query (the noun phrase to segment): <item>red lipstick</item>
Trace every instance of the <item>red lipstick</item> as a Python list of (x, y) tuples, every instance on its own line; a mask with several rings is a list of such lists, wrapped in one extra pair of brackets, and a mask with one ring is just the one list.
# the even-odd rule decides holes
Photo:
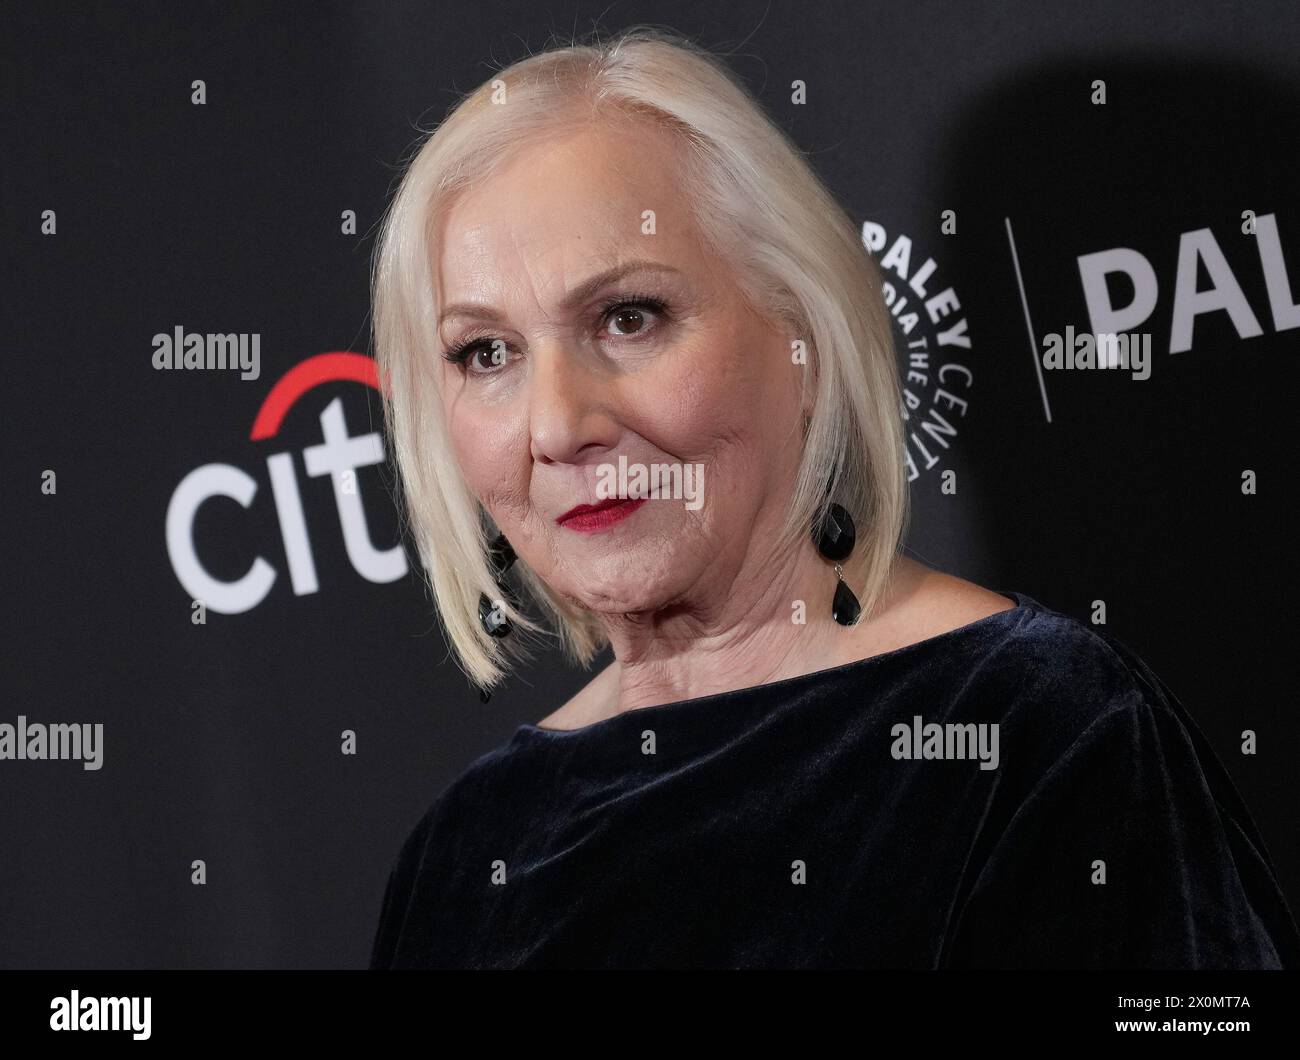
[(557, 518), (556, 522), (566, 528), (585, 533), (593, 533), (607, 528), (621, 521), (629, 516), (645, 502), (645, 498), (611, 498), (594, 505), (579, 505)]

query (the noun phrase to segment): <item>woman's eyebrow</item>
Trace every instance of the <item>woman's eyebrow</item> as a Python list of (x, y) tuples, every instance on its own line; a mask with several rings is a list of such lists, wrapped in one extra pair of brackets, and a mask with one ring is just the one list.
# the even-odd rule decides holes
[[(562, 300), (560, 308), (566, 311), (571, 310), (594, 296), (599, 290), (628, 276), (636, 273), (653, 272), (678, 273), (678, 269), (661, 262), (644, 259), (639, 259), (626, 262), (603, 271), (575, 286)], [(439, 325), (455, 315), (472, 316), (493, 322), (501, 322), (503, 314), (491, 306), (472, 302), (459, 302), (445, 308), (439, 316)]]

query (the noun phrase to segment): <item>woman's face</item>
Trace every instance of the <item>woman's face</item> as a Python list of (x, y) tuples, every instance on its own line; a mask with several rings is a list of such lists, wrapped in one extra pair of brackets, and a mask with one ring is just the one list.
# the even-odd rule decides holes
[[(762, 569), (797, 469), (802, 433), (800, 365), (792, 362), (792, 334), (748, 310), (726, 263), (702, 247), (674, 171), (674, 140), (655, 125), (639, 123), (618, 131), (596, 126), (528, 149), (457, 201), (441, 222), (438, 259), (441, 350), (472, 343), (460, 365), (439, 357), (445, 415), (465, 480), (521, 557), (552, 589), (590, 610), (614, 614), (656, 610), (729, 585), (742, 568)], [(577, 506), (600, 504), (599, 486), (624, 457), (629, 474), (656, 464), (703, 470), (701, 494), (652, 498), (603, 528), (558, 520)]]

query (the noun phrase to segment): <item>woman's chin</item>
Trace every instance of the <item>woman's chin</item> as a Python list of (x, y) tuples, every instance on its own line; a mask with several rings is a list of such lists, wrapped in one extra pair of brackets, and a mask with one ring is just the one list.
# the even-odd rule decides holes
[(626, 582), (618, 581), (596, 585), (592, 581), (563, 593), (567, 598), (589, 612), (614, 616), (661, 610), (677, 597), (666, 586), (661, 590), (653, 584), (647, 584), (644, 577), (640, 579), (630, 579)]

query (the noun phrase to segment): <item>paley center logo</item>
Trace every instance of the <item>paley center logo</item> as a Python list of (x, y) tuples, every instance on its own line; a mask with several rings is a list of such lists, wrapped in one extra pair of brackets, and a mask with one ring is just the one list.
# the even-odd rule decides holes
[(959, 394), (970, 391), (974, 375), (966, 362), (971, 354), (971, 342), (961, 302), (954, 288), (937, 283), (937, 264), (931, 256), (913, 269), (913, 240), (905, 234), (897, 234), (890, 243), (885, 227), (868, 220), (861, 227), (862, 244), (876, 259), (882, 274), (882, 294), (900, 342), (900, 378), (903, 416), (907, 435), (906, 465), (909, 484), (941, 462), (967, 412), (968, 401)]
[[(166, 546), (176, 577), (191, 597), (218, 613), (237, 614), (251, 610), (265, 599), (277, 577), (277, 570), (262, 556), (256, 557), (245, 574), (234, 580), (219, 580), (207, 570), (197, 552), (193, 533), (197, 512), (207, 502), (226, 497), (249, 509), (259, 492), (259, 482), (245, 470), (227, 463), (208, 463), (186, 474), (173, 493), (166, 514)], [(372, 544), (355, 470), (384, 461), (383, 441), (376, 431), (353, 437), (348, 434), (341, 397), (334, 399), (319, 416), (323, 442), (303, 449), (304, 466), (309, 477), (331, 477), (346, 553), (356, 572), (373, 583), (390, 583), (405, 575), (409, 566), (400, 544), (382, 551)], [(378, 370), (373, 358), (350, 352), (330, 352), (309, 357), (286, 373), (269, 392), (254, 420), (250, 434), (252, 442), (274, 439), (297, 400), (324, 383), (349, 380), (379, 390)], [(319, 583), (292, 453), (280, 450), (265, 459), (292, 588), (298, 596), (317, 592)]]

